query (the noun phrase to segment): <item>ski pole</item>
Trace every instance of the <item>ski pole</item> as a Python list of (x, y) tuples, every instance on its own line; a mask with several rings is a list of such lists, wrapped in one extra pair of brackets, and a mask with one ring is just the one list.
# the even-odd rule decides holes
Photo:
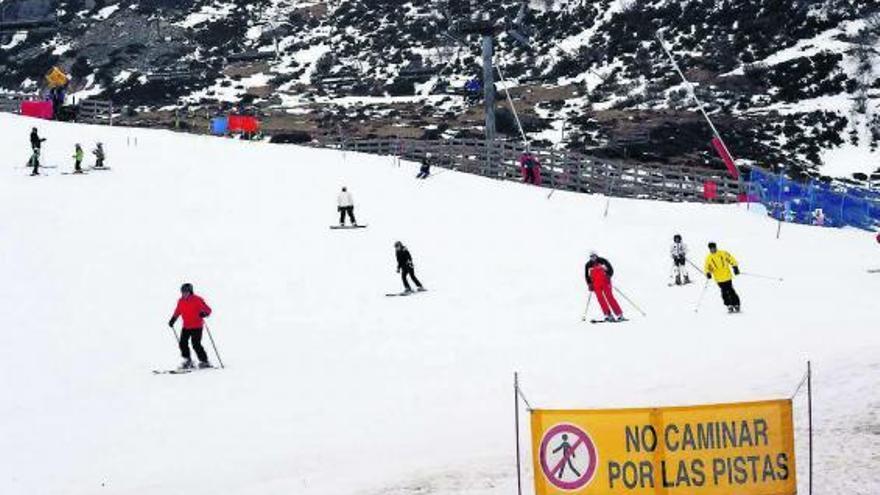
[(172, 330), (174, 337), (176, 345), (178, 345), (179, 347), (180, 342), (179, 337), (174, 326), (173, 325), (169, 327)]
[(588, 298), (585, 309), (584, 314), (582, 318), (582, 321), (586, 321), (586, 320), (588, 316), (588, 312), (592, 298), (593, 294), (592, 292), (593, 291), (589, 292)]
[(624, 293), (617, 287), (615, 285), (614, 290), (616, 291), (632, 306), (640, 313), (644, 316), (647, 316), (645, 312), (638, 306)]
[(216, 356), (220, 365), (221, 369), (225, 368), (225, 367), (219, 354), (215, 343), (209, 328), (206, 322), (204, 326), (206, 331), (208, 335), (210, 340)]
[(696, 314), (698, 312), (703, 300), (709, 284), (710, 280), (708, 279), (707, 279), (701, 292), (701, 294), (694, 311), (695, 311)]
[(702, 269), (693, 262), (688, 258), (686, 258), (686, 261), (692, 266), (700, 273), (703, 273), (703, 269)]
[(775, 277), (745, 272), (741, 272), (740, 275), (743, 276), (748, 276), (756, 278), (771, 280), (778, 281), (778, 282), (782, 282), (785, 280), (781, 277)]

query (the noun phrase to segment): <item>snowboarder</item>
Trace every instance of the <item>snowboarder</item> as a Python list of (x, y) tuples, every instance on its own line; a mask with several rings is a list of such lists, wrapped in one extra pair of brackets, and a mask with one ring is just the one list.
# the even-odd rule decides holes
[(673, 238), (673, 243), (670, 249), (671, 256), (673, 260), (673, 269), (675, 277), (675, 285), (690, 284), (689, 275), (686, 267), (686, 263), (688, 251), (687, 245), (683, 243), (681, 235), (675, 234)]
[(400, 241), (396, 241), (394, 245), (397, 263), (397, 272), (401, 274), (402, 281), (405, 288), (404, 293), (408, 294), (413, 292), (407, 278), (409, 276), (417, 287), (417, 291), (424, 291), (425, 290), (415, 274), (413, 262), (411, 255), (407, 248)]
[(599, 256), (595, 251), (591, 251), (589, 260), (585, 266), (585, 276), (588, 287), (590, 291), (595, 293), (596, 297), (605, 316), (605, 321), (612, 322), (625, 320), (622, 310), (615, 298), (611, 281), (614, 271), (612, 266), (608, 260)]
[(354, 214), (354, 207), (353, 198), (350, 192), (348, 192), (346, 187), (343, 187), (337, 198), (338, 207), (338, 211), (340, 214), (339, 222), (341, 227), (345, 225), (345, 218), (347, 214), (353, 226), (358, 226)]
[(430, 164), (429, 159), (431, 156), (430, 152), (421, 162), (421, 166), (419, 172), (415, 178), (422, 179), (426, 179), (430, 174)]
[(181, 287), (181, 297), (168, 324), (173, 328), (178, 316), (183, 318), (183, 327), (180, 334), (179, 347), (184, 360), (179, 369), (190, 369), (194, 367), (190, 355), (189, 342), (192, 341), (192, 346), (199, 360), (198, 368), (208, 368), (212, 366), (204, 349), (201, 344), (204, 322), (204, 318), (208, 317), (212, 311), (202, 298), (194, 294), (192, 284), (184, 283)]
[(79, 174), (83, 173), (82, 168), (81, 170), (81, 165), (84, 155), (81, 145), (77, 143), (75, 146), (75, 151), (72, 157), (75, 161), (75, 168), (74, 173)]
[(529, 151), (522, 154), (519, 160), (523, 175), (524, 182), (535, 185), (539, 185), (540, 183), (539, 179), (540, 175), (540, 163), (534, 155)]
[(96, 148), (92, 152), (95, 156), (96, 161), (94, 167), (95, 168), (103, 168), (105, 157), (105, 153), (101, 142), (96, 143)]
[(708, 247), (710, 252), (705, 261), (704, 269), (707, 279), (714, 278), (721, 291), (722, 298), (725, 305), (730, 313), (740, 312), (740, 299), (733, 287), (733, 275), (739, 275), (738, 261), (728, 252), (723, 250), (718, 250), (715, 242), (709, 242)]

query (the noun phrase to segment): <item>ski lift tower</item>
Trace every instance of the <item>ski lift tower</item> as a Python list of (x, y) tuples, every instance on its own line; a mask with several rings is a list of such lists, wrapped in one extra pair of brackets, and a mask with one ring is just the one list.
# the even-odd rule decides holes
[(495, 140), (496, 132), (496, 108), (494, 53), (494, 38), (502, 32), (506, 32), (519, 42), (528, 46), (527, 38), (519, 32), (527, 7), (527, 2), (523, 1), (516, 19), (512, 25), (506, 25), (501, 20), (493, 18), (490, 12), (480, 8), (483, 2), (476, 0), (448, 0), (448, 12), (451, 20), (450, 33), (455, 39), (472, 35), (479, 35), (481, 39), (483, 64), (483, 77), (485, 128), (485, 135), (487, 143), (491, 143)]

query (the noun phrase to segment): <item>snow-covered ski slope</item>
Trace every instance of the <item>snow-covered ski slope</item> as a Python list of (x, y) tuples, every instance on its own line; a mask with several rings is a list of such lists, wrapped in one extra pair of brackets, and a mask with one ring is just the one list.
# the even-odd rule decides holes
[[(0, 124), (0, 368), (0, 493), (5, 495), (64, 494), (402, 495), (415, 493), (497, 495), (515, 493), (512, 373), (518, 369), (532, 406), (590, 408), (704, 403), (790, 396), (811, 359), (815, 367), (816, 493), (878, 494), (880, 362), (877, 308), (880, 278), (865, 271), (880, 264), (880, 249), (867, 233), (785, 225), (778, 241), (774, 223), (741, 207), (614, 200), (604, 219), (605, 197), (557, 193), (548, 201), (547, 190), (446, 172), (421, 183), (413, 178), (418, 166), (383, 157), (174, 134), (169, 132), (48, 123), (1, 115)], [(706, 241), (714, 240), (737, 256), (744, 271), (786, 278), (783, 283), (743, 276), (735, 281), (743, 300), (743, 314), (728, 317), (712, 285), (698, 314), (693, 309), (704, 283), (669, 289), (669, 242), (678, 231), (690, 245), (694, 262), (702, 263)], [(214, 309), (209, 324), (227, 368), (183, 375), (153, 375), (150, 370), (176, 366), (179, 357), (167, 323), (183, 281), (190, 281)], [(581, 323), (586, 294), (581, 269), (590, 248), (612, 259), (616, 283), (649, 314), (643, 318), (622, 300), (631, 322), (615, 326)], [(407, 243), (428, 292), (404, 299), (383, 296), (400, 288), (392, 248), (395, 239)], [(103, 140), (112, 171), (66, 176), (75, 141), (88, 150)], [(357, 217), (370, 228), (334, 232), (336, 194), (343, 184), (355, 195)], [(61, 166), (44, 177), (27, 177), (28, 131), (36, 124), (45, 138), (44, 162)], [(807, 480), (805, 396), (796, 398), (800, 487)]]

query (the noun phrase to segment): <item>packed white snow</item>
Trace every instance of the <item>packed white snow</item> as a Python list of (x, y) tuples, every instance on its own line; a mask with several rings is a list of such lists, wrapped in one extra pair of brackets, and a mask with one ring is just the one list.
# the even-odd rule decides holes
[[(0, 170), (0, 281), (0, 493), (5, 495), (156, 494), (316, 495), (431, 494), (508, 495), (515, 492), (512, 377), (518, 370), (532, 406), (586, 408), (691, 404), (788, 397), (801, 379), (807, 358), (814, 362), (815, 493), (877, 494), (879, 490), (880, 337), (876, 329), (880, 276), (865, 269), (880, 266), (880, 247), (867, 232), (784, 225), (778, 241), (775, 223), (744, 208), (613, 199), (606, 219), (604, 197), (557, 192), (548, 200), (547, 190), (441, 170), (426, 182), (413, 179), (419, 165), (383, 157), (154, 131), (51, 123), (0, 114), (0, 141), (6, 166)], [(692, 269), (693, 285), (669, 288), (669, 243), (680, 232), (700, 265), (709, 239), (736, 255), (744, 272), (785, 278), (781, 282), (743, 275), (734, 282), (743, 300), (743, 314), (727, 316), (714, 284), (695, 313), (704, 280)], [(152, 375), (151, 370), (176, 367), (180, 358), (167, 322), (185, 280), (215, 309), (208, 321), (226, 368), (184, 375)], [(630, 323), (599, 326), (581, 322), (586, 296), (582, 265), (590, 248), (611, 259), (615, 283), (648, 314), (645, 318), (622, 300)], [(404, 299), (383, 296), (401, 289), (391, 245), (398, 239), (407, 244), (428, 292)], [(111, 170), (71, 176), (73, 147), (78, 141), (88, 153), (96, 141), (103, 141)], [(335, 196), (343, 185), (353, 193), (358, 220), (370, 227), (356, 231), (330, 231), (337, 218)], [(807, 480), (805, 394), (795, 396), (799, 485), (804, 494)], [(28, 177), (29, 130), (40, 128), (48, 176)], [(523, 410), (524, 484), (531, 493), (527, 417)]]

